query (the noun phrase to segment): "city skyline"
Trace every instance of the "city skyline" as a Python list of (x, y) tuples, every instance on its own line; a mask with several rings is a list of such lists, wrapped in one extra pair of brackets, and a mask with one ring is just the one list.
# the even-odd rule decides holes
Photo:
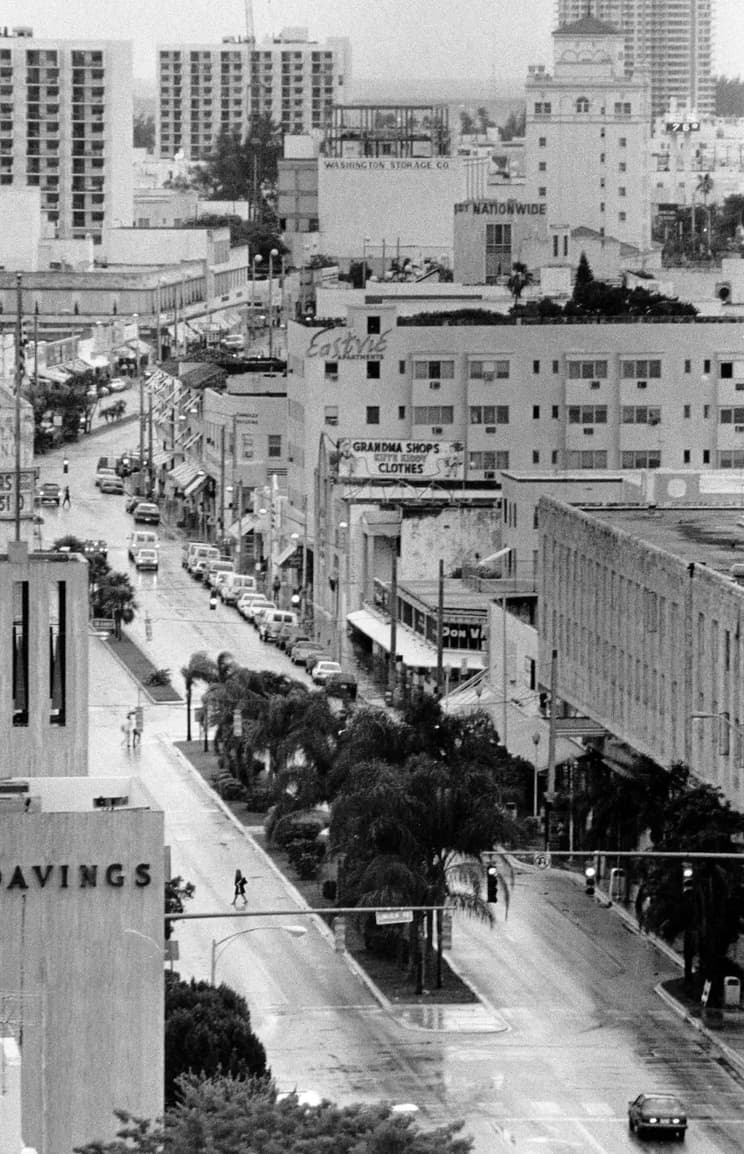
[[(333, 0), (253, 0), (255, 34), (259, 40), (288, 26), (306, 26), (313, 40), (348, 35), (352, 45), (352, 87), (365, 81), (390, 79), (390, 90), (429, 80), (467, 85), (491, 83), (495, 94), (520, 92), (529, 63), (551, 63), (555, 0), (535, 0), (527, 9), (511, 0), (471, 0), (469, 23), (453, 22), (451, 5), (443, 0), (407, 0), (402, 7), (397, 0), (378, 0), (374, 7), (361, 0), (349, 0), (341, 7)], [(6, 27), (31, 26), (38, 38), (130, 39), (134, 45), (134, 73), (137, 80), (155, 83), (155, 45), (161, 41), (218, 43), (222, 37), (245, 34), (244, 0), (228, 0), (220, 6), (220, 24), (216, 28), (214, 6), (206, 0), (190, 0), (188, 6), (165, 0), (156, 10), (144, 0), (131, 0), (124, 6), (108, 6), (89, 0), (37, 0), (31, 11), (25, 0), (10, 0), (2, 7)], [(739, 0), (716, 0), (714, 23), (714, 72), (736, 77), (742, 73), (740, 45), (744, 39), (744, 7)]]

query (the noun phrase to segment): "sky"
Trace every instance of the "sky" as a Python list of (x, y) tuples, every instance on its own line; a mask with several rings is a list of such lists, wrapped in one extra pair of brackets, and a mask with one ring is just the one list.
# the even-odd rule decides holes
[[(254, 24), (258, 40), (287, 26), (306, 26), (312, 39), (346, 35), (351, 39), (353, 80), (389, 80), (393, 91), (396, 79), (415, 81), (429, 78), (462, 81), (466, 87), (476, 82), (494, 82), (494, 90), (520, 94), (528, 63), (551, 63), (551, 37), (555, 8), (554, 0), (467, 0), (461, 5), (452, 0), (253, 0)], [(135, 77), (154, 82), (156, 44), (160, 42), (218, 42), (223, 36), (243, 34), (245, 26), (245, 0), (117, 0), (4, 0), (0, 12), (4, 26), (32, 26), (38, 38), (112, 38), (133, 40)], [(744, 72), (744, 0), (715, 0), (715, 71), (734, 77)]]

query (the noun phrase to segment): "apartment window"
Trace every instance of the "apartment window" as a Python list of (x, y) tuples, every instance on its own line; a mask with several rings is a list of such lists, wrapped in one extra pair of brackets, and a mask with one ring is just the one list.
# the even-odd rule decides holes
[(733, 408), (722, 408), (719, 412), (719, 423), (724, 424), (744, 425), (744, 407), (735, 407)]
[(398, 407), (398, 420), (405, 420), (406, 414), (406, 406), (402, 405)]
[(380, 421), (380, 410), (379, 406), (366, 406), (366, 425), (379, 425)]
[(600, 202), (599, 207), (599, 211), (602, 213), (606, 212), (605, 211), (605, 202)]
[(689, 449), (685, 449), (683, 452), (683, 464), (689, 464), (691, 460), (691, 454)]
[(485, 266), (485, 279), (487, 284), (497, 283), (499, 277), (508, 273), (511, 268), (512, 260), (512, 230), (510, 224), (486, 224)]
[(547, 141), (548, 140), (544, 137), (540, 137), (538, 140), (538, 147), (542, 148), (546, 147)]
[(568, 406), (568, 423), (586, 425), (607, 423), (607, 406), (600, 405), (596, 406), (587, 405), (585, 406)]
[(703, 418), (708, 419), (710, 415), (710, 404), (703, 404)]
[(624, 173), (627, 171), (627, 167), (626, 162), (620, 162), (618, 166), (618, 170), (620, 173)]
[(470, 406), (470, 423), (474, 425), (482, 424), (487, 425), (505, 424), (509, 423), (509, 406), (491, 405), (484, 406)]
[(659, 468), (661, 464), (661, 452), (657, 449), (652, 449), (648, 450), (641, 450), (623, 451), (621, 455), (621, 468), (626, 469)]
[(734, 367), (733, 362), (721, 362), (719, 366), (719, 375), (721, 379), (733, 379), (734, 372), (733, 371)]
[(600, 380), (607, 379), (608, 373), (608, 362), (605, 360), (579, 360), (567, 362), (567, 375), (569, 379)]
[(416, 425), (439, 425), (452, 424), (454, 419), (454, 406), (415, 406), (413, 413), (413, 423)]
[(27, 581), (15, 581), (13, 585), (13, 611), (11, 643), (12, 647), (12, 678), (13, 726), (27, 726), (29, 722), (29, 704), (28, 700), (29, 684), (29, 585)]
[(707, 374), (711, 372), (711, 363), (710, 359), (705, 359), (703, 363), (703, 372)]
[(744, 468), (744, 450), (722, 450), (717, 455), (717, 463), (719, 468), (728, 469), (740, 469)]
[(509, 451), (474, 451), (469, 454), (469, 469), (475, 471), (489, 471), (504, 470), (509, 468)]
[(254, 460), (255, 448), (253, 435), (241, 433), (241, 459), (245, 461)]
[(690, 419), (691, 415), (691, 405), (686, 403), (683, 407), (683, 418)]
[(704, 448), (702, 457), (703, 461), (703, 464), (710, 464), (710, 450)]
[(369, 315), (367, 318), (367, 333), (370, 335), (378, 335), (381, 331), (381, 319), (379, 315)]
[(277, 434), (270, 434), (268, 437), (268, 458), (280, 458), (282, 455), (282, 436)]
[(454, 360), (436, 360), (428, 361), (414, 361), (414, 379), (433, 380), (454, 379)]
[(324, 422), (326, 425), (334, 427), (338, 425), (338, 406), (325, 406), (324, 411)]
[(491, 381), (497, 379), (509, 379), (510, 373), (510, 362), (507, 360), (472, 360), (469, 364), (469, 379), (474, 380), (478, 380)]
[(532, 416), (533, 420), (540, 420), (540, 405), (532, 405)]
[(551, 102), (536, 102), (534, 106), (534, 112), (535, 116), (550, 116), (552, 112), (552, 106)]
[(406, 372), (406, 360), (399, 360), (399, 374), (403, 376)]
[(326, 380), (331, 380), (333, 381), (338, 380), (338, 362), (325, 362), (324, 375)]
[(618, 217), (620, 223), (625, 223), (627, 219), (627, 215), (626, 212), (619, 212)]
[(552, 239), (553, 239), (553, 256), (558, 258), (559, 252), (559, 237), (555, 234)]
[(614, 107), (614, 112), (615, 116), (631, 116), (631, 102), (615, 102)]
[(621, 363), (621, 376), (625, 379), (657, 379), (661, 377), (661, 361), (657, 359), (649, 360), (644, 359), (642, 360), (623, 360)]
[(623, 137), (620, 137), (618, 143), (619, 147), (622, 148), (626, 148), (627, 146), (627, 138)]
[(606, 161), (606, 155), (604, 152), (600, 153), (600, 164), (604, 164)]
[(53, 583), (50, 594), (49, 643), (49, 670), (50, 724), (64, 726), (66, 722), (67, 665), (66, 656), (67, 627), (66, 618), (67, 605), (66, 600), (66, 582), (61, 581)]
[(537, 466), (540, 462), (540, 454), (538, 450), (532, 450), (532, 463)]
[(551, 419), (559, 419), (559, 406), (554, 404), (551, 408)]
[[(569, 469), (607, 469), (607, 452), (602, 450), (567, 451), (565, 467)], [(552, 452), (551, 464), (557, 464), (558, 455), (556, 450)]]
[(547, 170), (547, 163), (543, 161), (541, 161), (538, 165), (538, 170), (541, 172), (546, 172)]
[(618, 189), (618, 196), (622, 198), (626, 198), (626, 187), (621, 185)]
[(535, 375), (540, 373), (540, 360), (533, 360), (532, 365), (532, 370)]
[(376, 361), (368, 360), (366, 364), (366, 378), (370, 380), (379, 380), (381, 376), (381, 361)]
[(552, 370), (553, 374), (558, 374), (560, 371), (560, 364), (559, 360), (552, 360)]
[(687, 358), (684, 362), (684, 372), (687, 374), (691, 373), (691, 360)]
[(585, 114), (589, 112), (589, 99), (583, 96), (578, 98), (575, 103), (575, 110), (577, 114)]
[(547, 194), (546, 186), (538, 187), (537, 194), (539, 198), (545, 198)]
[(623, 406), (622, 410), (621, 419), (623, 424), (641, 424), (658, 425), (661, 421), (661, 410), (657, 407), (635, 406)]

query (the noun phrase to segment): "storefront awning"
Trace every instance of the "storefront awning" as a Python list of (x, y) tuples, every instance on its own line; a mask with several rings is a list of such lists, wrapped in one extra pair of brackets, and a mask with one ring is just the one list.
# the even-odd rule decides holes
[(104, 355), (95, 353), (81, 354), (80, 359), (90, 368), (95, 369), (110, 368), (110, 362), (108, 357)]
[(170, 451), (166, 450), (158, 450), (153, 454), (152, 461), (153, 467), (160, 468), (168, 462), (174, 454)]
[(260, 526), (261, 518), (257, 515), (252, 513), (248, 513), (243, 515), (240, 522), (236, 521), (231, 524), (226, 534), (236, 539), (256, 530)]
[(71, 375), (62, 369), (57, 367), (51, 367), (39, 370), (37, 375), (39, 379), (53, 382), (63, 384), (69, 381)]
[(198, 431), (191, 434), (183, 443), (181, 447), (184, 451), (189, 448), (196, 443), (197, 440), (202, 437), (202, 431)]
[(190, 497), (195, 495), (202, 490), (207, 483), (208, 479), (207, 475), (201, 471), (195, 477), (185, 485), (183, 491), (185, 497)]
[[(409, 668), (437, 668), (437, 648), (398, 623), (396, 634), (396, 651), (401, 657), (405, 666)], [(386, 651), (390, 652), (390, 622), (367, 609), (361, 609), (347, 615), (347, 621)], [(466, 661), (468, 669), (475, 671), (485, 668), (484, 655), (465, 651), (453, 651), (449, 650), (444, 653), (444, 664), (460, 667)]]
[(183, 462), (169, 472), (169, 477), (173, 482), (177, 488), (183, 489), (198, 476), (200, 471), (198, 467), (191, 462)]
[(281, 567), (293, 556), (297, 549), (297, 543), (292, 542), (280, 551), (278, 555), (274, 560), (274, 565)]

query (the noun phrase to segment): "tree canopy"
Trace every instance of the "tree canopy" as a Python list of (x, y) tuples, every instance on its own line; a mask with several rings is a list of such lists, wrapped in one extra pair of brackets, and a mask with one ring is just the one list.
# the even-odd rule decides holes
[(328, 1099), (310, 1107), (296, 1094), (279, 1095), (274, 1085), (265, 1079), (240, 1081), (223, 1074), (203, 1079), (186, 1076), (179, 1083), (178, 1101), (168, 1109), (162, 1124), (136, 1118), (126, 1112), (116, 1112), (121, 1125), (116, 1141), (106, 1143), (96, 1142), (77, 1148), (76, 1154), (195, 1154), (279, 1154), (416, 1154), (471, 1154), (473, 1140), (461, 1136), (463, 1122), (455, 1122), (424, 1132), (409, 1115), (394, 1113), (391, 1104), (354, 1104), (340, 1108)]

